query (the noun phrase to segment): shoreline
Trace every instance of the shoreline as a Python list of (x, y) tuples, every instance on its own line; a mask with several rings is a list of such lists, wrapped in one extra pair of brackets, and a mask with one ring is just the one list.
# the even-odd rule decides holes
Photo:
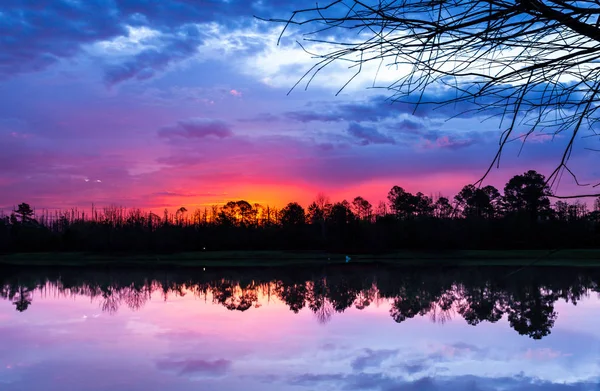
[[(223, 267), (292, 266), (313, 266), (346, 263), (346, 254), (315, 251), (310, 252), (288, 251), (203, 251), (168, 254), (108, 254), (79, 252), (49, 253), (17, 253), (0, 255), (0, 265), (9, 266), (70, 266), (91, 267), (95, 266), (136, 267), (144, 268), (169, 266), (178, 267), (192, 267), (215, 266)], [(377, 254), (358, 254), (348, 253), (351, 264), (379, 264), (405, 266), (549, 266), (600, 267), (600, 249), (566, 249), (564, 250), (477, 250), (443, 251), (400, 251)]]

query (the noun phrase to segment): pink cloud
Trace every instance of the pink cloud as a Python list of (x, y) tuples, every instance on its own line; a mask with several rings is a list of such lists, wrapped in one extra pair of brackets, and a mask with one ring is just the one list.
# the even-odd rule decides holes
[(461, 139), (451, 138), (448, 136), (440, 136), (435, 141), (425, 140), (422, 144), (422, 148), (427, 149), (458, 149), (470, 146), (474, 143), (474, 140), (468, 139)]
[(242, 97), (242, 92), (238, 91), (234, 89), (232, 89), (231, 91), (230, 89), (230, 94), (235, 97)]
[(559, 351), (556, 351), (550, 348), (546, 348), (534, 349), (529, 348), (523, 355), (523, 357), (529, 360), (552, 360), (558, 358), (562, 356), (568, 356)]

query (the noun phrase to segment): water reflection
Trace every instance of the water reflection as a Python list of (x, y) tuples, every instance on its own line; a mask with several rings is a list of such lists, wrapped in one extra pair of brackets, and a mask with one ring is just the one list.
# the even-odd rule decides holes
[(363, 310), (374, 303), (388, 303), (391, 320), (402, 323), (418, 316), (428, 315), (432, 322), (443, 323), (458, 316), (472, 326), (485, 322), (496, 323), (506, 315), (509, 324), (518, 334), (541, 340), (550, 334), (558, 315), (554, 304), (560, 299), (573, 304), (599, 290), (600, 274), (599, 270), (556, 268), (525, 269), (517, 273), (507, 268), (421, 270), (415, 269), (347, 267), (324, 269), (282, 269), (237, 271), (217, 270), (213, 271), (189, 270), (152, 272), (144, 271), (82, 271), (78, 270), (36, 271), (5, 270), (0, 281), (0, 297), (10, 300), (18, 311), (22, 312), (34, 305), (32, 292), (48, 292), (60, 296), (87, 296), (98, 302), (103, 312), (116, 314), (123, 305), (132, 310), (140, 310), (154, 295), (159, 294), (165, 300), (190, 294), (231, 310), (243, 312), (263, 305), (259, 297), (269, 300), (276, 298), (297, 314), (306, 307), (320, 323), (328, 323), (335, 314), (340, 314), (350, 308)]

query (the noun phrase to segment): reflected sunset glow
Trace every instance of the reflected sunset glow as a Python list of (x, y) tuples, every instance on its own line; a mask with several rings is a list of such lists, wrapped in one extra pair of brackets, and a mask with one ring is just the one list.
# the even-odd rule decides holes
[[(160, 281), (129, 282), (122, 276), (108, 284), (73, 284), (75, 275), (66, 272), (62, 283), (49, 276), (50, 281), (33, 289), (6, 284), (3, 291), (10, 300), (0, 301), (0, 382), (5, 390), (44, 389), (127, 390), (194, 390), (200, 387), (219, 389), (279, 390), (346, 389), (388, 390), (392, 387), (413, 387), (417, 389), (458, 390), (469, 386), (489, 390), (555, 389), (592, 391), (599, 384), (597, 353), (600, 345), (595, 326), (600, 320), (598, 294), (580, 286), (584, 294), (565, 293), (557, 279), (543, 283), (555, 287), (555, 295), (569, 298), (551, 299), (551, 332), (539, 338), (539, 332), (529, 328), (530, 337), (523, 335), (511, 316), (526, 302), (528, 307), (519, 317), (532, 315), (530, 327), (546, 327), (533, 314), (546, 311), (531, 300), (547, 301), (548, 290), (528, 290), (524, 297), (517, 287), (492, 293), (509, 306), (497, 322), (483, 321), (474, 327), (465, 321), (476, 308), (478, 287), (465, 281), (440, 290), (429, 283), (416, 297), (407, 273), (379, 274), (374, 286), (369, 278), (356, 280), (353, 274), (335, 272), (303, 282), (282, 276), (273, 280), (221, 277), (213, 272), (200, 281), (181, 283), (177, 274), (165, 273)], [(118, 277), (99, 274), (97, 282)], [(27, 300), (28, 304), (22, 312), (14, 310)], [(423, 308), (417, 312), (403, 303)]]

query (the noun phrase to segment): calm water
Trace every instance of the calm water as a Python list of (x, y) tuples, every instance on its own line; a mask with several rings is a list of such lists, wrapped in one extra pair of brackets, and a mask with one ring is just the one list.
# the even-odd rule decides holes
[(334, 269), (250, 270), (237, 272), (213, 270), (182, 270), (175, 272), (0, 270), (0, 391), (106, 390), (121, 391), (182, 390), (464, 390), (468, 391), (515, 390), (600, 390), (600, 270), (528, 269), (517, 272), (509, 269), (466, 270), (360, 269), (348, 265)]

